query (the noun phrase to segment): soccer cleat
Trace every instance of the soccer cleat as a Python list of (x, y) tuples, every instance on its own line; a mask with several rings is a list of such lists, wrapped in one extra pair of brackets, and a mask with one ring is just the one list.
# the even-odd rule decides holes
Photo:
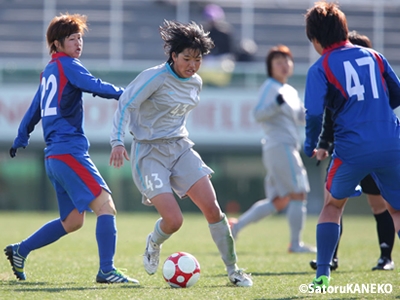
[(146, 248), (145, 252), (143, 256), (143, 261), (144, 267), (146, 271), (149, 275), (153, 275), (157, 270), (159, 265), (159, 258), (161, 247), (163, 245), (159, 245), (155, 243), (151, 240), (151, 233), (150, 233), (147, 238)]
[(228, 223), (230, 227), (232, 235), (232, 236), (236, 241), (236, 238), (238, 233), (237, 228), (235, 231), (235, 226), (238, 222), (238, 219), (234, 218), (229, 218), (228, 221)]
[(13, 245), (8, 245), (4, 250), (5, 254), (11, 265), (14, 273), (18, 280), (26, 280), (26, 275), (24, 271), (24, 265), (26, 258), (22, 257), (18, 252), (19, 248), (19, 244), (11, 244)]
[(317, 249), (313, 246), (307, 245), (303, 243), (301, 243), (299, 244), (294, 246), (290, 245), (288, 249), (289, 252), (292, 253), (316, 253), (317, 251)]
[(129, 277), (124, 274), (123, 274), (120, 270), (116, 269), (104, 274), (100, 269), (96, 277), (96, 282), (99, 283), (130, 283), (139, 284), (139, 281), (135, 279)]
[[(331, 263), (330, 269), (331, 271), (335, 271), (338, 267), (338, 258), (334, 258)], [(311, 262), (309, 263), (312, 269), (317, 270), (317, 264), (316, 260), (311, 260), (313, 261), (309, 261)]]
[(388, 258), (384, 257), (380, 257), (376, 266), (371, 269), (373, 270), (394, 270), (394, 262)]
[(237, 286), (242, 287), (251, 287), (253, 284), (253, 282), (251, 278), (251, 275), (244, 273), (243, 270), (240, 269), (233, 272), (233, 273), (229, 275), (229, 278), (230, 282)]
[(314, 278), (312, 283), (311, 285), (311, 289), (315, 290), (320, 288), (321, 292), (325, 292), (328, 287), (329, 287), (329, 283), (330, 279), (329, 277), (325, 275), (322, 275), (317, 278)]

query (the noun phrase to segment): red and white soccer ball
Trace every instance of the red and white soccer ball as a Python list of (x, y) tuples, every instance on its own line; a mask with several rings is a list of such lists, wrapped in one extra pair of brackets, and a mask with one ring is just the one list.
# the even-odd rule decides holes
[(178, 252), (169, 256), (164, 263), (162, 273), (163, 271), (163, 276), (166, 281), (171, 287), (178, 288), (185, 288), (193, 286), (200, 278), (200, 267), (199, 263), (196, 258), (192, 255), (188, 253), (184, 252)]

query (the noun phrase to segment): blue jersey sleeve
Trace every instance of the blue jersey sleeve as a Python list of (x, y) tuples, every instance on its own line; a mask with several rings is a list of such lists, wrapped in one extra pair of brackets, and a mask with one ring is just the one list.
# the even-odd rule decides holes
[(63, 68), (66, 76), (71, 84), (79, 89), (84, 92), (91, 93), (95, 96), (99, 96), (103, 98), (112, 99), (118, 100), (122, 93), (124, 89), (116, 86), (107, 82), (104, 82), (100, 79), (93, 76), (81, 63), (77, 58), (72, 60), (65, 60), (66, 63), (63, 63)]
[(389, 102), (392, 109), (394, 109), (400, 106), (400, 81), (398, 77), (395, 73), (390, 65), (387, 61), (386, 59), (383, 60), (384, 64), (384, 69), (383, 76), (386, 82), (387, 88), (388, 88), (389, 98)]
[(304, 151), (307, 156), (311, 157), (313, 154), (313, 152), (317, 145), (319, 136), (321, 132), (322, 124), (322, 118), (324, 110), (324, 100), (326, 92), (327, 81), (322, 70), (319, 68), (316, 62), (309, 70), (307, 75), (305, 93), (305, 102), (304, 100), (306, 111), (306, 135), (304, 145)]
[(41, 120), (40, 97), (40, 87), (35, 95), (31, 104), (29, 108), (25, 114), (20, 124), (17, 137), (15, 139), (12, 147), (16, 149), (27, 146), (29, 142), (30, 134), (34, 129), (37, 123)]

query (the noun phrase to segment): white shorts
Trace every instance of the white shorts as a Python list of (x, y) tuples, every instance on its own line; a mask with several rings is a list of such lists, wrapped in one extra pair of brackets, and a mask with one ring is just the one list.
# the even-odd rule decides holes
[(195, 144), (187, 138), (181, 138), (177, 139), (162, 139), (149, 142), (137, 141), (133, 140), (131, 151), (131, 160), (133, 180), (135, 184), (143, 196), (142, 202), (146, 205), (151, 205), (151, 199), (156, 196), (163, 193), (173, 193), (173, 191), (181, 198), (185, 197), (187, 192), (193, 184), (203, 177), (211, 175), (214, 171), (204, 163), (198, 153), (191, 148)]
[(272, 200), (277, 197), (284, 197), (291, 193), (308, 193), (310, 190), (307, 172), (303, 164), (302, 160), (298, 151), (295, 147), (286, 145), (278, 145), (264, 150), (263, 151), (263, 162), (267, 173), (265, 179), (265, 191), (266, 197)]

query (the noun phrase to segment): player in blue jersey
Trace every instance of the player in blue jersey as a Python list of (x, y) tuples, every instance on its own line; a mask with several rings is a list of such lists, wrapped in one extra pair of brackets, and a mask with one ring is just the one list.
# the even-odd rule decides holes
[[(381, 195), (379, 189), (376, 185), (371, 175), (368, 175), (360, 181), (362, 192), (366, 194), (368, 202), (375, 218), (376, 222), (380, 252), (380, 257), (376, 266), (373, 267), (372, 270), (394, 270), (394, 263), (392, 260), (391, 255), (394, 243), (395, 235), (393, 220), (386, 206), (386, 202)], [(333, 126), (330, 110), (325, 109), (324, 114), (322, 131), (316, 148), (321, 149), (327, 149), (330, 155), (333, 150), (333, 145), (334, 137)], [(352, 44), (364, 47), (372, 48), (372, 44), (368, 36), (362, 35), (355, 31), (350, 31), (348, 37), (349, 40)], [(338, 243), (334, 252), (331, 264), (331, 270), (336, 270), (338, 267), (338, 249), (339, 243), (343, 230), (343, 223), (341, 217), (340, 224), (340, 237)], [(317, 270), (317, 264), (316, 260), (310, 261), (310, 265), (313, 269)], [(327, 190), (325, 188), (325, 199), (328, 194)]]
[(352, 196), (357, 185), (366, 175), (371, 174), (381, 192), (384, 199), (388, 202), (395, 228), (400, 237), (400, 121), (392, 110), (400, 105), (400, 81), (383, 55), (371, 49), (355, 46), (348, 41), (348, 30), (346, 16), (335, 3), (317, 2), (305, 15), (307, 37), (321, 56), (310, 68), (307, 74), (305, 94), (306, 120), (306, 130), (305, 153), (310, 157), (314, 156), (319, 160), (324, 159), (329, 155), (325, 149), (313, 149), (312, 145), (316, 145), (321, 130), (323, 113), (325, 108), (331, 111), (334, 127), (334, 150), (328, 173), (326, 185), (329, 194), (320, 214), (316, 231), (317, 245), (317, 271), (313, 283), (313, 287), (328, 287), (330, 278), (330, 263), (339, 238), (339, 223), (347, 198)]
[(86, 16), (82, 15), (63, 14), (52, 19), (47, 30), (47, 43), (50, 50), (51, 59), (41, 74), (39, 87), (28, 110), (23, 118), (18, 130), (18, 134), (10, 150), (11, 157), (15, 157), (18, 148), (24, 148), (28, 145), (30, 134), (38, 122), (42, 121), (43, 134), (46, 145), (45, 152), (45, 166), (48, 176), (54, 187), (57, 197), (60, 217), (47, 223), (29, 237), (19, 243), (8, 245), (4, 250), (10, 262), (15, 275), (20, 280), (25, 280), (26, 276), (24, 268), (26, 260), (30, 252), (52, 243), (67, 234), (80, 229), (83, 225), (86, 211), (93, 211), (97, 215), (96, 236), (100, 263), (100, 267), (96, 279), (98, 283), (123, 283), (127, 282), (138, 283), (137, 280), (128, 277), (114, 267), (114, 256), (116, 248), (116, 211), (110, 190), (90, 158), (89, 153), (89, 142), (85, 135), (83, 127), (83, 91), (105, 98), (118, 100), (124, 90), (95, 78), (82, 64), (79, 59), (83, 48), (83, 35), (87, 29)]
[(192, 149), (194, 143), (187, 137), (186, 120), (189, 112), (197, 106), (200, 100), (199, 96), (203, 83), (197, 72), (201, 65), (203, 56), (207, 54), (214, 45), (211, 39), (202, 27), (193, 22), (188, 24), (172, 21), (165, 21), (160, 31), (166, 53), (169, 57), (167, 62), (141, 72), (129, 85), (121, 96), (115, 115), (110, 141), (112, 148), (110, 164), (118, 168), (124, 163), (124, 158), (130, 160), (124, 145), (125, 126), (129, 126), (129, 131), (133, 136), (131, 151), (131, 161), (133, 179), (137, 187), (142, 194), (144, 204), (154, 205), (161, 217), (156, 222), (153, 230), (148, 236), (143, 261), (146, 272), (152, 276), (158, 269), (160, 251), (163, 243), (182, 226), (183, 218), (181, 210), (174, 196), (174, 191), (179, 198), (189, 197), (200, 209), (207, 220), (210, 232), (225, 265), (229, 279), (236, 286), (250, 287), (253, 283), (251, 277), (238, 268), (234, 241), (225, 215), (220, 209), (210, 177), (213, 172), (202, 160), (198, 153)]

